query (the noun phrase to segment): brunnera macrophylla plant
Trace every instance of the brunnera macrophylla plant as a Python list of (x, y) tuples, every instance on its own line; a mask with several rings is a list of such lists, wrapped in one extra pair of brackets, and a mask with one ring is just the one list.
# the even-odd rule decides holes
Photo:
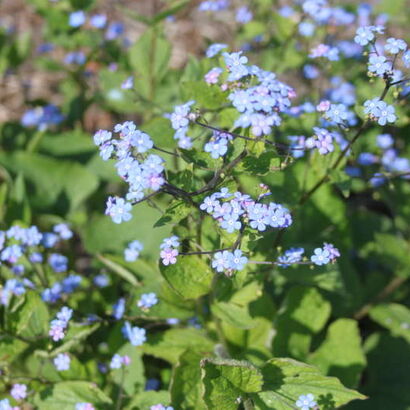
[[(301, 36), (303, 46), (296, 51), (308, 59), (303, 68), (305, 87), (286, 73), (278, 74), (255, 65), (249, 50), (271, 46), (259, 37), (238, 52), (222, 42), (209, 45), (202, 62), (207, 69), (171, 112), (154, 111), (174, 137), (172, 149), (146, 131), (145, 123), (121, 122), (109, 130), (99, 130), (92, 137), (103, 161), (117, 172), (120, 184), (107, 185), (110, 195), (106, 203), (106, 219), (127, 228), (147, 204), (161, 215), (154, 226), (167, 229), (151, 263), (147, 253), (151, 232), (136, 230), (120, 256), (86, 253), (70, 224), (58, 223), (48, 230), (18, 222), (0, 232), (1, 289), (0, 300), (3, 312), (0, 340), (1, 389), (0, 410), (22, 408), (61, 409), (229, 409), (326, 409), (366, 402), (359, 380), (367, 361), (357, 321), (368, 315), (377, 323), (403, 338), (408, 337), (408, 310), (401, 304), (373, 306), (401, 283), (397, 278), (373, 301), (351, 314), (340, 307), (352, 299), (339, 270), (349, 271), (354, 254), (334, 224), (323, 229), (316, 219), (311, 230), (305, 228), (311, 204), (324, 214), (337, 212), (337, 196), (343, 197), (353, 179), (376, 189), (397, 180), (406, 182), (410, 167), (403, 148), (392, 136), (408, 81), (409, 53), (405, 40), (385, 35), (384, 21), (372, 21), (369, 9), (361, 5), (356, 14), (321, 0), (309, 0), (279, 9), (280, 16), (297, 23), (289, 38)], [(316, 90), (310, 82), (332, 70), (332, 64), (342, 63), (353, 58), (362, 76), (374, 81), (371, 98), (362, 99), (354, 84), (340, 77), (331, 77), (327, 88)], [(106, 41), (119, 36), (123, 29), (100, 14), (89, 16), (81, 9), (66, 16), (73, 31), (89, 24), (92, 30), (103, 30)], [(21, 121), (42, 131), (60, 124), (64, 117), (53, 105), (27, 112)], [(315, 32), (327, 27), (349, 27), (357, 20), (358, 27), (344, 43), (327, 35), (325, 42), (316, 41)], [(196, 11), (217, 16), (232, 6), (228, 0), (202, 1)], [(235, 20), (240, 26), (252, 22), (254, 9), (244, 5), (235, 8)], [(86, 58), (82, 51), (73, 51), (65, 57), (65, 64), (82, 66)], [(138, 76), (133, 73), (119, 87), (129, 94), (138, 89)], [(396, 260), (406, 256), (392, 252), (386, 255), (398, 270), (404, 269)], [(374, 141), (355, 158), (357, 144), (372, 137)], [(369, 352), (384, 337), (376, 334), (365, 346)], [(368, 252), (370, 259), (377, 249), (370, 247), (355, 252)], [(379, 243), (386, 247), (392, 239), (383, 235)], [(306, 101), (303, 92), (306, 87), (312, 92)]]

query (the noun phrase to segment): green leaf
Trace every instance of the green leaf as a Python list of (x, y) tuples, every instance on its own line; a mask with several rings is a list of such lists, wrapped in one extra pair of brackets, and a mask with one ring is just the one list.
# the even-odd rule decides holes
[(47, 134), (43, 136), (39, 148), (43, 152), (57, 156), (77, 155), (79, 154), (95, 152), (96, 148), (93, 142), (92, 136), (79, 130), (73, 130), (73, 131), (62, 133), (55, 135)]
[(244, 172), (250, 173), (253, 175), (265, 175), (269, 172), (272, 171), (273, 167), (279, 166), (279, 159), (276, 153), (271, 151), (267, 151), (269, 152), (264, 152), (258, 157), (251, 156), (247, 156), (242, 162), (242, 168)]
[(9, 365), (30, 345), (22, 341), (11, 336), (0, 336), (0, 366), (4, 366)]
[(182, 92), (182, 98), (185, 100), (194, 100), (201, 108), (208, 109), (217, 109), (221, 107), (226, 101), (226, 94), (221, 90), (219, 86), (215, 85), (209, 85), (202, 80), (198, 81), (189, 81), (181, 84)]
[(262, 410), (274, 409), (277, 410), (284, 410), (295, 409), (295, 403), (300, 395), (309, 393), (313, 394), (320, 408), (336, 408), (349, 402), (356, 399), (365, 399), (366, 397), (356, 391), (345, 388), (337, 378), (323, 376), (317, 368), (305, 364), (291, 359), (279, 358), (269, 360), (262, 369), (264, 380), (264, 391), (254, 396), (255, 408)]
[(9, 320), (13, 331), (18, 335), (29, 339), (48, 334), (49, 320), (49, 316), (47, 307), (39, 295), (32, 291), (28, 291), (24, 296), (24, 303), (21, 303), (16, 310), (10, 313)]
[(248, 308), (244, 306), (240, 306), (234, 303), (220, 302), (215, 303), (211, 306), (211, 310), (213, 314), (224, 322), (232, 326), (242, 329), (250, 329), (256, 326), (254, 319), (249, 315)]
[(183, 219), (187, 217), (192, 211), (191, 206), (184, 201), (180, 200), (173, 200), (170, 205), (166, 209), (164, 214), (154, 225), (154, 227), (160, 227), (170, 223), (175, 224), (179, 222)]
[(203, 356), (210, 352), (213, 352), (214, 346), (214, 342), (210, 340), (202, 330), (191, 328), (186, 328), (184, 329), (171, 329), (161, 334), (154, 334), (145, 344), (141, 346), (141, 350), (145, 353), (165, 360), (171, 363), (176, 363), (182, 353), (186, 350), (191, 350), (199, 353)]
[(248, 362), (232, 360), (212, 359), (204, 359), (201, 361), (202, 375), (202, 380), (204, 388), (204, 400), (209, 409), (234, 410), (238, 409), (237, 398), (244, 394), (258, 392), (262, 390), (263, 381), (261, 372), (255, 367)]
[(316, 365), (324, 374), (339, 378), (343, 384), (349, 387), (353, 387), (357, 386), (362, 371), (366, 365), (366, 358), (362, 350), (360, 335), (357, 322), (351, 319), (339, 319), (331, 324), (328, 330), (325, 340), (321, 345), (309, 358), (309, 363)]
[(312, 338), (314, 334), (319, 332), (324, 326), (330, 314), (331, 306), (315, 288), (301, 287), (293, 287), (289, 292), (277, 317), (275, 326), (277, 334), (274, 339), (273, 344), (274, 354), (280, 356), (291, 355), (292, 357), (305, 358), (309, 351)]
[(178, 257), (176, 264), (166, 266), (162, 264), (160, 266), (161, 273), (173, 289), (185, 299), (195, 299), (206, 294), (210, 291), (214, 274), (208, 265), (201, 259), (197, 256), (193, 255), (183, 255)]
[(173, 404), (176, 408), (184, 410), (199, 410), (206, 409), (205, 405), (201, 396), (202, 391), (201, 380), (201, 373), (200, 362), (203, 356), (195, 351), (188, 350), (180, 356), (178, 363), (174, 367), (170, 389), (172, 401)]
[(92, 403), (97, 409), (112, 408), (106, 406), (112, 404), (112, 400), (107, 396), (93, 383), (82, 381), (67, 381), (52, 385), (37, 393), (33, 400), (36, 407), (43, 410), (53, 410), (57, 409), (62, 410), (70, 410), (74, 409), (76, 404), (82, 402), (87, 402)]
[(382, 326), (390, 330), (391, 334), (395, 336), (400, 336), (407, 340), (410, 344), (410, 310), (405, 306), (400, 304), (395, 303), (385, 304), (378, 305), (374, 307), (369, 311), (370, 318)]
[(129, 51), (130, 65), (136, 70), (137, 74), (143, 77), (144, 81), (154, 78), (157, 83), (162, 79), (166, 72), (168, 67), (168, 63), (171, 55), (171, 48), (170, 44), (160, 32), (155, 28), (150, 28), (144, 32), (144, 33), (130, 49)]

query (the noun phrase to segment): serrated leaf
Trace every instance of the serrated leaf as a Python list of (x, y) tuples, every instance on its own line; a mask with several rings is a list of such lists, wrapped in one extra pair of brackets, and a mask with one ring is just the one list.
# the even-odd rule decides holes
[(269, 360), (262, 369), (264, 380), (264, 391), (254, 396), (255, 409), (266, 410), (270, 409), (281, 410), (295, 409), (295, 403), (300, 395), (309, 393), (313, 394), (320, 408), (336, 408), (349, 402), (356, 399), (365, 399), (366, 397), (356, 391), (345, 388), (337, 378), (323, 376), (317, 368), (291, 359), (280, 358)]
[(312, 336), (323, 328), (330, 314), (331, 306), (315, 288), (301, 287), (295, 287), (290, 290), (276, 319), (275, 327), (277, 332), (273, 342), (274, 354), (280, 356), (291, 355), (292, 357), (305, 358), (309, 351)]
[(382, 326), (390, 330), (393, 336), (400, 336), (407, 340), (410, 344), (410, 310), (405, 306), (400, 304), (394, 303), (389, 304), (384, 304), (378, 305), (374, 307), (369, 311), (369, 315), (371, 319), (378, 323)]
[(366, 365), (366, 358), (362, 350), (361, 341), (357, 321), (350, 319), (339, 319), (331, 324), (328, 330), (325, 340), (320, 346), (309, 358), (309, 363), (315, 365), (326, 375), (338, 377), (345, 386), (352, 387), (357, 386), (362, 371)]
[(195, 299), (206, 294), (210, 291), (214, 273), (208, 265), (201, 259), (197, 256), (193, 255), (181, 255), (175, 264), (166, 266), (160, 263), (160, 269), (161, 273), (173, 289), (185, 299)]
[(209, 409), (231, 410), (235, 410), (239, 407), (236, 401), (242, 394), (258, 392), (262, 390), (263, 381), (261, 372), (255, 367), (248, 362), (232, 360), (212, 359), (203, 359), (201, 363), (202, 373), (202, 380), (204, 388), (203, 394), (204, 400)]
[(69, 381), (65, 382), (57, 383), (44, 389), (37, 393), (33, 400), (37, 408), (44, 410), (53, 410), (57, 409), (62, 410), (70, 410), (74, 409), (77, 403), (86, 402), (92, 403), (96, 408), (101, 409), (110, 408), (106, 406), (112, 404), (112, 400), (107, 396), (93, 383), (82, 381)]

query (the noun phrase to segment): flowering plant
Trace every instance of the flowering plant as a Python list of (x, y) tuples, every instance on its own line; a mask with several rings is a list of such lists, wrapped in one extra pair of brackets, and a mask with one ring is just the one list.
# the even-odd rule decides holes
[[(4, 184), (0, 189), (2, 228), (0, 232), (1, 322), (0, 332), (1, 410), (30, 408), (95, 409), (304, 409), (400, 407), (408, 403), (407, 390), (392, 375), (396, 372), (409, 382), (406, 368), (410, 323), (408, 303), (409, 164), (407, 142), (410, 51), (398, 28), (388, 23), (388, 0), (375, 9), (366, 4), (338, 7), (325, 0), (285, 2), (209, 0), (192, 5), (190, 1), (153, 2), (153, 14), (121, 10), (145, 27), (135, 42), (128, 26), (104, 12), (105, 2), (31, 0), (35, 14), (44, 24), (44, 42), (35, 54), (6, 65), (9, 70), (24, 70), (33, 59), (46, 72), (67, 75), (57, 86), (60, 106), (33, 99), (18, 123), (10, 121), (2, 127), (0, 162)], [(176, 42), (164, 35), (190, 21), (208, 24), (233, 19), (230, 39), (200, 37), (200, 50), (181, 63), (173, 63)], [(11, 45), (20, 40), (9, 32)]]

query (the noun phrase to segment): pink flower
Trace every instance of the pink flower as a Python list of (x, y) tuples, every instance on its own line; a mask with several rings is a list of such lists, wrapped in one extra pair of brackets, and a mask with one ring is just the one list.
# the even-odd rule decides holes
[(316, 108), (318, 112), (324, 112), (328, 110), (329, 110), (330, 106), (330, 101), (326, 100), (324, 100), (319, 103)]
[(178, 254), (178, 250), (170, 248), (165, 248), (165, 249), (161, 251), (160, 256), (162, 259), (162, 263), (167, 266), (167, 265), (176, 263)]

